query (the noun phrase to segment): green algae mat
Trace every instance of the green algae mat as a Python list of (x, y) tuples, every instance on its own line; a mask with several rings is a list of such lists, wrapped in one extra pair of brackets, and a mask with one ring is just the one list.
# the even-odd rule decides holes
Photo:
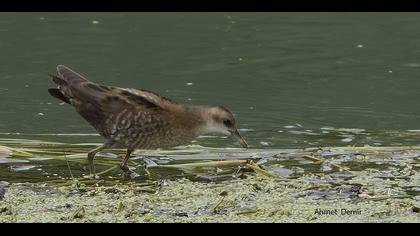
[(170, 150), (138, 150), (132, 156), (130, 166), (137, 176), (125, 176), (118, 167), (124, 150), (111, 150), (100, 153), (95, 164), (101, 179), (93, 180), (88, 178), (86, 152), (97, 144), (71, 144), (19, 139), (0, 139), (0, 222), (420, 222), (420, 147), (378, 147), (364, 146), (330, 147), (299, 149), (226, 149), (208, 148), (196, 145), (181, 147)]

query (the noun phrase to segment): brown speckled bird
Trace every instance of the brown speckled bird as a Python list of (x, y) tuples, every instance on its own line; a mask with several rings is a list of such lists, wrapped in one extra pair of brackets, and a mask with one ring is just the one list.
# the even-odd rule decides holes
[(93, 126), (106, 140), (104, 144), (88, 152), (88, 161), (91, 174), (96, 177), (94, 162), (95, 155), (100, 151), (106, 148), (127, 148), (127, 152), (121, 164), (121, 169), (126, 172), (130, 172), (127, 163), (131, 153), (136, 149), (146, 149), (167, 148), (190, 143), (197, 136), (213, 133), (236, 137), (244, 148), (248, 146), (237, 130), (235, 120), (231, 112), (222, 106), (185, 106), (148, 90), (129, 88), (122, 88), (100, 85), (92, 82), (65, 66), (57, 65), (58, 76), (50, 75), (53, 81), (58, 87), (49, 89), (49, 93), (54, 97), (74, 106), (77, 112)]

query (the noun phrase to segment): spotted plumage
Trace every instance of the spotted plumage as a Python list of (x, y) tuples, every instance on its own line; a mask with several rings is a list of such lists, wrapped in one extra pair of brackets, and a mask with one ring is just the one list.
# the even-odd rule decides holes
[(209, 133), (220, 133), (234, 136), (239, 138), (243, 146), (247, 146), (237, 130), (232, 113), (227, 109), (221, 106), (185, 106), (153, 92), (142, 89), (116, 87), (100, 85), (92, 82), (65, 66), (59, 65), (57, 69), (58, 75), (49, 75), (58, 88), (52, 88), (48, 90), (52, 96), (74, 106), (76, 111), (98, 131), (106, 140), (105, 144), (93, 150), (88, 155), (89, 164), (91, 172), (95, 177), (95, 170), (93, 162), (96, 153), (106, 148), (127, 148), (127, 153), (121, 166), (123, 170), (128, 171), (127, 161), (132, 151), (136, 149), (147, 149), (166, 148), (190, 143), (197, 136)]

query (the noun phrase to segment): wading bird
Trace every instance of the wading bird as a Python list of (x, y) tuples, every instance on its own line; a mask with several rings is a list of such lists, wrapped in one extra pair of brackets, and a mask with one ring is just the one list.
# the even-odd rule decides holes
[(88, 152), (88, 162), (91, 175), (96, 178), (94, 162), (95, 155), (100, 151), (107, 148), (127, 148), (126, 154), (121, 164), (121, 169), (125, 172), (130, 172), (127, 164), (131, 153), (136, 149), (152, 149), (172, 147), (189, 143), (198, 136), (212, 133), (230, 136), (237, 138), (242, 146), (246, 148), (247, 144), (237, 130), (235, 120), (231, 112), (223, 106), (186, 106), (175, 102), (156, 93), (142, 89), (112, 87), (93, 83), (74, 71), (63, 65), (57, 65), (58, 75), (49, 75), (57, 87), (48, 89), (49, 93), (54, 97), (73, 106), (79, 114), (93, 126), (106, 140), (104, 144)]

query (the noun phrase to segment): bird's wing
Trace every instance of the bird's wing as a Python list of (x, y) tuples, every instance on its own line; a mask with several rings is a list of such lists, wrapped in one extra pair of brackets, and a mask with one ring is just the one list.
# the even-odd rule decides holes
[(71, 104), (75, 107), (79, 114), (83, 117), (92, 125), (99, 130), (103, 130), (106, 134), (107, 125), (106, 124), (108, 117), (115, 117), (129, 111), (133, 113), (142, 113), (149, 114), (153, 113), (155, 117), (164, 114), (167, 109), (166, 103), (170, 103), (170, 100), (162, 97), (152, 92), (136, 89), (130, 89), (99, 85), (88, 80), (79, 74), (64, 66), (59, 66), (58, 71), (60, 78), (54, 78), (59, 87), (60, 91), (67, 97), (71, 99)]
[(97, 84), (90, 81), (81, 75), (67, 67), (60, 64), (57, 68), (59, 76), (66, 82), (59, 84), (64, 93), (76, 103), (90, 103), (94, 105), (99, 109), (105, 111), (113, 111), (118, 112), (119, 109), (128, 107), (155, 110), (153, 111), (164, 110), (159, 104), (171, 101), (170, 100), (148, 91), (139, 89), (129, 89), (107, 86)]
[(130, 88), (128, 89), (123, 89), (126, 91), (137, 96), (143, 97), (144, 98), (153, 103), (158, 104), (162, 108), (166, 110), (170, 110), (172, 109), (181, 107), (181, 105), (174, 101), (170, 99), (160, 95), (154, 92), (142, 89)]

